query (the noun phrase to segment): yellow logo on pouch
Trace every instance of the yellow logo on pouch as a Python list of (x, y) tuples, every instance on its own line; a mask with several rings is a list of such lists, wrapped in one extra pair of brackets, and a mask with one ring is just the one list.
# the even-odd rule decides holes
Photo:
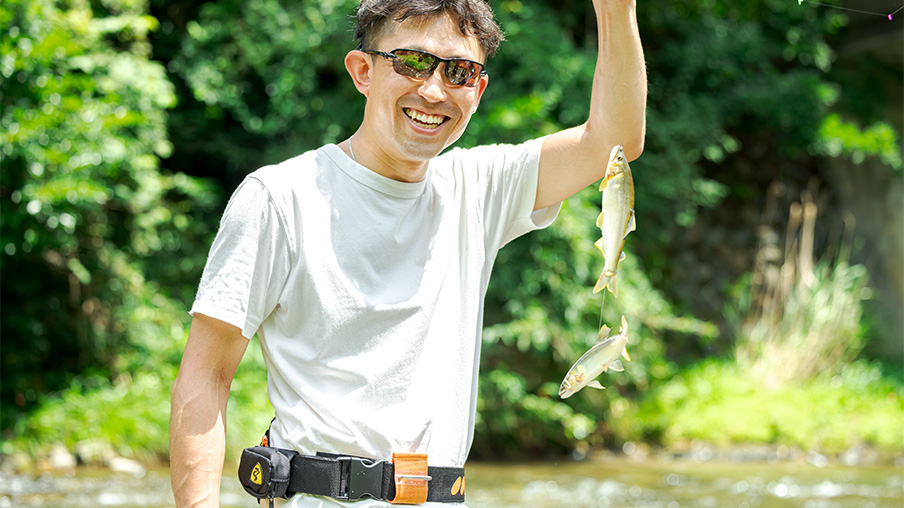
[(262, 485), (262, 472), (261, 468), (260, 463), (257, 463), (252, 470), (250, 477), (250, 481), (257, 485)]

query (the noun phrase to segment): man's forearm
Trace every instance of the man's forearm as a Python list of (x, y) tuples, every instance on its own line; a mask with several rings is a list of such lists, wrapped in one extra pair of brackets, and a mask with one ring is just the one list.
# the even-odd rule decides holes
[[(594, 138), (602, 140), (614, 140), (623, 145), (627, 157), (631, 160), (639, 156), (643, 148), (647, 87), (645, 63), (636, 18), (636, 6), (634, 1), (618, 0), (594, 0), (594, 6), (596, 11), (599, 35), (599, 51), (591, 98), (591, 107), (587, 128)], [(603, 150), (608, 151), (611, 146), (603, 146)]]
[(196, 312), (193, 319), (179, 373), (174, 383), (171, 396), (170, 459), (172, 486), (178, 507), (217, 507), (219, 503), (219, 492), (225, 449), (226, 409), (231, 383), (248, 343), (239, 328)]
[(172, 485), (177, 507), (219, 507), (220, 480), (222, 475), (225, 447), (226, 403), (228, 395), (228, 386), (225, 390), (215, 382), (194, 382), (184, 379), (181, 373), (173, 387), (170, 429), (170, 461)]

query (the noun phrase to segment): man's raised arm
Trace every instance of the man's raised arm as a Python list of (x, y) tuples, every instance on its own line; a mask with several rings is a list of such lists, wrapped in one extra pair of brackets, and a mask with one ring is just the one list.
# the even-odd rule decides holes
[(236, 327), (207, 316), (195, 314), (177, 378), (172, 389), (170, 433), (170, 463), (173, 492), (178, 507), (219, 507), (219, 494), (225, 450), (226, 409), (231, 383), (239, 363), (249, 342)]
[(599, 35), (599, 51), (593, 83), (589, 116), (585, 124), (553, 134), (545, 140), (541, 153), (538, 186), (535, 209), (545, 208), (564, 200), (604, 176), (607, 157), (614, 145), (621, 144), (629, 161), (639, 157), (643, 149), (645, 129), (645, 116), (647, 89), (645, 63), (636, 18), (636, 5), (634, 0), (593, 0)]

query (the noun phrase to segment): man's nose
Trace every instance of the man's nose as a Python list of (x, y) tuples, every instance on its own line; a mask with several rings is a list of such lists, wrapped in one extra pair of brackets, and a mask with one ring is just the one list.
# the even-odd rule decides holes
[(419, 89), (419, 94), (426, 100), (432, 102), (439, 102), (445, 100), (446, 96), (446, 92), (445, 88), (446, 84), (444, 81), (443, 68), (444, 64), (440, 64), (434, 71), (422, 84)]

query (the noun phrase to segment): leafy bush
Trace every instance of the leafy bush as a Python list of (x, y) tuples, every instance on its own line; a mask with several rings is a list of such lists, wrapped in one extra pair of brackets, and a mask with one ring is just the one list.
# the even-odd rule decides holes
[[(116, 453), (149, 461), (165, 460), (168, 456), (170, 404), (169, 393), (177, 373), (177, 362), (154, 355), (146, 367), (134, 369), (130, 374), (121, 374), (109, 387), (104, 380), (97, 381), (103, 388), (90, 388), (77, 379), (58, 396), (48, 400), (27, 419), (18, 420), (13, 438), (2, 440), (0, 452), (5, 455), (24, 450), (34, 456), (45, 455), (52, 444), (61, 443), (71, 450), (75, 450), (80, 442), (99, 440), (110, 445)], [(248, 348), (235, 377), (227, 412), (228, 421), (226, 455), (228, 460), (236, 460), (243, 448), (257, 444), (274, 414), (267, 397), (267, 376), (259, 346), (252, 344)], [(166, 350), (178, 358), (186, 335), (180, 330), (176, 337), (165, 337), (168, 345), (155, 351), (157, 355)]]
[(615, 422), (619, 438), (627, 441), (644, 440), (674, 447), (685, 446), (694, 439), (723, 446), (741, 443), (771, 443), (836, 454), (858, 445), (868, 444), (890, 458), (904, 452), (904, 436), (900, 431), (901, 416), (904, 412), (904, 385), (883, 376), (879, 366), (860, 361), (844, 366), (838, 375), (769, 387), (741, 371), (733, 361), (707, 360), (681, 373), (668, 382), (653, 390)]

